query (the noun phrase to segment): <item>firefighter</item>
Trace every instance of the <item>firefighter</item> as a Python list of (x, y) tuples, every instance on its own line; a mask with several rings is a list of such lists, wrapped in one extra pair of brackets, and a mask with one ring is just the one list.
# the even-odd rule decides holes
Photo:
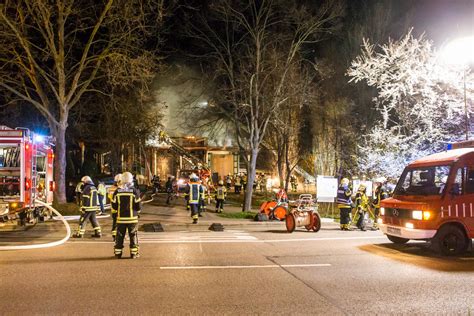
[(187, 195), (187, 200), (189, 207), (191, 211), (191, 216), (193, 220), (193, 224), (197, 224), (199, 215), (200, 201), (203, 191), (202, 185), (197, 181), (199, 180), (197, 175), (193, 173), (190, 176), (190, 181), (187, 185), (185, 191), (186, 197)]
[(352, 200), (351, 199), (352, 192), (349, 186), (349, 179), (343, 178), (338, 189), (337, 194), (337, 206), (340, 212), (340, 230), (351, 230), (350, 225), (350, 217)]
[(85, 233), (85, 227), (89, 219), (94, 229), (94, 234), (92, 237), (101, 238), (101, 229), (96, 217), (96, 211), (98, 211), (98, 193), (96, 188), (93, 182), (89, 176), (84, 176), (81, 180), (84, 184), (81, 196), (82, 199), (81, 204), (81, 210), (82, 214), (79, 220), (79, 226), (77, 232), (72, 236), (75, 238), (82, 238)]
[(369, 200), (366, 194), (366, 187), (364, 184), (360, 184), (358, 190), (356, 194), (355, 201), (357, 212), (359, 216), (357, 223), (357, 227), (362, 231), (366, 231), (365, 224), (365, 217), (367, 213), (369, 205)]
[(172, 198), (174, 191), (173, 186), (173, 182), (171, 177), (168, 177), (167, 182), (165, 184), (166, 191), (167, 193), (167, 197), (166, 204), (169, 205), (170, 203), (170, 199)]
[(201, 183), (202, 193), (200, 199), (198, 217), (202, 217), (202, 215), (201, 213), (206, 211), (206, 204), (205, 200), (207, 196), (207, 190), (208, 192), (206, 185), (204, 185), (202, 180), (199, 180), (200, 185)]
[(285, 192), (284, 188), (280, 187), (279, 191), (276, 194), (276, 199), (279, 204), (282, 203), (288, 203), (288, 197), (286, 191)]
[[(113, 197), (113, 195), (118, 188), (122, 185), (122, 176), (121, 174), (117, 174), (114, 178), (114, 182), (112, 186), (108, 188), (108, 194), (107, 192), (110, 201), (112, 201)], [(117, 209), (115, 209), (112, 204), (111, 208), (112, 226), (112, 237), (115, 242), (117, 231)]]
[(98, 187), (97, 185), (98, 198), (99, 198), (100, 214), (98, 215), (105, 214), (104, 202), (107, 191), (104, 182), (99, 182)]
[(138, 188), (134, 187), (133, 180), (133, 175), (129, 172), (124, 172), (122, 175), (122, 186), (117, 188), (114, 193), (112, 199), (112, 206), (117, 212), (117, 234), (115, 242), (114, 251), (115, 257), (119, 259), (122, 257), (123, 250), (123, 246), (125, 235), (128, 231), (130, 242), (130, 255), (132, 259), (139, 258), (138, 231), (138, 217), (141, 210), (141, 203), (140, 194)]
[(226, 182), (227, 190), (230, 190), (232, 185), (232, 179), (231, 174), (228, 174), (226, 177)]
[(218, 185), (216, 189), (215, 196), (216, 203), (216, 207), (215, 212), (218, 213), (222, 213), (224, 206), (224, 202), (226, 197), (227, 191), (226, 186), (225, 188), (223, 180), (219, 180)]
[(292, 187), (292, 192), (297, 192), (297, 180), (295, 176), (293, 175), (291, 175), (290, 179), (291, 189)]
[(375, 180), (376, 187), (375, 192), (375, 197), (372, 203), (372, 205), (374, 209), (374, 221), (373, 230), (377, 230), (378, 229), (378, 225), (377, 221), (380, 213), (380, 202), (385, 199), (389, 197), (389, 192), (385, 185), (387, 181), (385, 177), (380, 177)]
[(240, 194), (240, 193), (242, 186), (241, 180), (241, 176), (239, 175), (240, 174), (236, 175), (234, 183), (234, 189), (236, 194)]

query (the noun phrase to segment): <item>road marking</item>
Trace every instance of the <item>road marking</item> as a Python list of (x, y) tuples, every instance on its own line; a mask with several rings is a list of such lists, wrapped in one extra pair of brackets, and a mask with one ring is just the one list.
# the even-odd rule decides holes
[[(207, 243), (275, 243), (298, 242), (330, 241), (345, 240), (360, 240), (383, 239), (387, 238), (384, 236), (375, 236), (371, 237), (367, 236), (363, 237), (339, 237), (317, 238), (305, 238), (285, 239), (263, 240), (257, 239), (253, 237), (255, 239), (242, 239), (238, 238), (234, 239), (223, 239), (221, 238), (209, 240), (211, 239), (175, 239), (168, 237), (161, 239), (155, 238), (157, 239), (142, 238), (139, 233), (139, 243), (144, 244), (180, 244)], [(111, 243), (111, 241), (99, 241), (93, 240), (89, 241), (83, 240), (73, 240), (68, 243)]]
[(207, 269), (247, 269), (270, 268), (287, 268), (310, 267), (328, 267), (332, 264), (283, 264), (281, 265), (257, 265), (237, 266), (233, 265), (225, 266), (174, 266), (160, 267), (161, 270), (186, 270)]

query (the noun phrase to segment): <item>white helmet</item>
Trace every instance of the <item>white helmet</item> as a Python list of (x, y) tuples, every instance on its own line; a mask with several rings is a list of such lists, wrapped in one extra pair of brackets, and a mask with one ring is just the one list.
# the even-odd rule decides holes
[(83, 176), (81, 179), (82, 182), (85, 183), (93, 183), (92, 179), (88, 176)]
[(115, 181), (118, 185), (119, 184), (122, 182), (122, 174), (118, 173), (120, 174), (115, 175), (114, 179), (114, 183)]
[(388, 180), (384, 177), (382, 176), (375, 179), (376, 184), (377, 183), (381, 183), (382, 184), (386, 182)]
[(121, 177), (121, 180), (123, 184), (128, 184), (133, 183), (133, 175), (129, 172), (124, 172)]
[(195, 181), (197, 181), (199, 179), (197, 175), (194, 173), (193, 172), (190, 176), (190, 180)]

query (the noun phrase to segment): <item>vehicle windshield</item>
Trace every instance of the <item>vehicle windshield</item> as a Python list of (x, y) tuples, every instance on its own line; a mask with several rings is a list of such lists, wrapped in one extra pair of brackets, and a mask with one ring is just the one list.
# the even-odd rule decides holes
[(398, 183), (394, 193), (396, 195), (441, 195), (445, 189), (447, 180), (450, 170), (450, 166), (431, 166), (433, 167), (413, 168), (409, 168), (405, 169)]

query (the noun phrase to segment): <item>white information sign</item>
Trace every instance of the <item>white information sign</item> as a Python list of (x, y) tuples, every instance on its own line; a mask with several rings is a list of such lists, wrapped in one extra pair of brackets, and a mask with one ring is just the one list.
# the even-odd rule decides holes
[(360, 184), (364, 184), (366, 187), (366, 193), (367, 197), (372, 197), (373, 188), (373, 184), (372, 181), (362, 180), (353, 180), (353, 194), (356, 194), (359, 188)]
[(318, 176), (317, 179), (317, 201), (320, 202), (334, 202), (337, 195), (338, 185), (337, 178), (332, 177), (328, 176)]

